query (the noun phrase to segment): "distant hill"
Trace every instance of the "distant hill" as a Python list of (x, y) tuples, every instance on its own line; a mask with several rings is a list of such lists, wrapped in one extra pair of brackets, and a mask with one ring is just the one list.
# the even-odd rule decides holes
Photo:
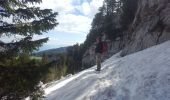
[(59, 48), (51, 49), (38, 52), (37, 52), (32, 55), (37, 56), (41, 56), (45, 53), (47, 53), (49, 55), (60, 53), (63, 53), (67, 51), (65, 50), (69, 47), (61, 47)]

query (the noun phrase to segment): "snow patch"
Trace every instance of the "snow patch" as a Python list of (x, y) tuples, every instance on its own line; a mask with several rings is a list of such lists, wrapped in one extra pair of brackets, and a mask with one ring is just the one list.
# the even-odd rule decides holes
[(119, 53), (106, 60), (106, 61), (102, 63), (102, 72), (98, 73), (94, 71), (96, 67), (96, 66), (90, 68), (70, 77), (59, 82), (52, 86), (45, 89), (46, 96), (45, 100), (170, 100), (170, 41), (168, 41), (160, 45), (154, 46), (145, 50), (121, 58), (119, 57)]

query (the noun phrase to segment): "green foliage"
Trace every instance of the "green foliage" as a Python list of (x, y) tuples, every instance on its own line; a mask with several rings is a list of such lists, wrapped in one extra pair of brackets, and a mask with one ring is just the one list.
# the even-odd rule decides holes
[(39, 56), (39, 57), (43, 55), (45, 53), (49, 55), (54, 55), (58, 53), (58, 54), (61, 53), (65, 53), (66, 52), (66, 48), (68, 47), (61, 47), (59, 48), (51, 49), (38, 52), (31, 54), (35, 56)]
[(45, 52), (42, 57), (42, 64), (44, 64), (44, 65), (48, 63), (49, 61), (48, 60), (48, 56)]
[(30, 57), (28, 53), (24, 53), (20, 55), (19, 58), (18, 58), (21, 63), (22, 64), (26, 64), (30, 62)]
[(67, 64), (68, 68), (67, 69), (67, 73), (70, 74), (70, 73), (73, 74), (78, 72), (82, 70), (82, 68), (81, 63), (82, 65), (81, 61), (83, 53), (82, 52), (81, 46), (78, 44), (76, 44), (71, 47), (67, 49)]
[(33, 60), (27, 61), (27, 60), (28, 59), (24, 58), (23, 57), (27, 57), (26, 56), (22, 56), (22, 58), (25, 59), (26, 59), (27, 62), (25, 64), (25, 60), (24, 61), (24, 63), (19, 61), (21, 60), (19, 59), (15, 60), (16, 62), (10, 65), (4, 66), (0, 66), (0, 82), (1, 80), (0, 87), (0, 97), (1, 99), (4, 98), (4, 100), (19, 100), (28, 96), (34, 97), (38, 96), (40, 97), (43, 92), (38, 84), (43, 74), (45, 74), (48, 67), (44, 66), (40, 66), (40, 63), (38, 63)]
[(46, 82), (44, 83), (49, 82), (55, 80), (57, 80), (61, 78), (63, 76), (67, 75), (67, 71), (66, 58), (66, 54), (63, 53), (59, 54), (58, 54), (52, 57), (57, 57), (55, 58), (59, 60), (57, 60), (51, 61), (51, 64), (47, 66), (51, 66), (50, 67), (48, 70), (48, 72), (45, 77), (42, 78), (43, 82)]
[(33, 60), (41, 61), (42, 59), (42, 57), (31, 56), (30, 59)]
[(82, 70), (81, 61), (83, 54), (83, 50), (82, 45), (76, 44), (71, 47), (69, 47), (67, 48), (67, 52), (65, 53), (61, 53), (54, 55), (55, 54), (49, 55), (48, 54), (49, 59), (52, 64), (50, 66), (50, 70), (49, 68), (48, 73), (43, 79), (44, 82), (47, 82), (60, 79), (62, 76), (66, 76), (68, 74), (74, 74)]
[(40, 40), (34, 40), (32, 39), (34, 35), (39, 35), (43, 34), (43, 33), (55, 28), (58, 24), (56, 18), (58, 14), (57, 12), (54, 12), (50, 9), (41, 9), (39, 8), (34, 5), (42, 2), (42, 0), (1, 0), (0, 3), (1, 10), (0, 11), (0, 36), (1, 38), (2, 34), (9, 37), (18, 35), (19, 36), (23, 38), (18, 39), (14, 39), (13, 41), (6, 43), (0, 43), (0, 47), (6, 48), (3, 50), (5, 51), (0, 51), (0, 99), (7, 100), (19, 100), (24, 98), (28, 96), (31, 96), (33, 100), (34, 99), (41, 96), (43, 92), (38, 84), (42, 78), (48, 71), (50, 65), (49, 64), (43, 65), (41, 62), (34, 59), (30, 59), (29, 55), (33, 50), (37, 50), (44, 43), (48, 41), (48, 38), (38, 39)]

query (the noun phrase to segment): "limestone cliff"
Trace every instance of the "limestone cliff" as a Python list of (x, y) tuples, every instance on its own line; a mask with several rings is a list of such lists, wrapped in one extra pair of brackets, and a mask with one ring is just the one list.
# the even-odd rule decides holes
[(124, 48), (122, 51), (121, 55), (124, 56), (128, 54), (136, 52), (144, 49), (154, 45), (159, 44), (165, 41), (170, 39), (170, 0), (139, 0), (138, 7), (135, 18), (130, 28), (134, 30), (133, 31), (131, 34), (131, 38), (127, 43), (127, 40)]
[[(137, 9), (134, 20), (133, 21), (129, 26), (128, 30), (124, 31), (123, 34), (123, 38), (111, 42), (111, 45), (109, 50), (107, 56), (108, 57), (113, 54), (118, 52), (121, 51), (121, 56), (125, 56), (125, 55), (139, 51), (158, 44), (162, 43), (168, 40), (170, 40), (170, 0), (139, 0)], [(87, 50), (83, 60), (83, 64), (95, 65), (95, 59), (94, 54), (90, 54), (90, 51), (91, 47)]]

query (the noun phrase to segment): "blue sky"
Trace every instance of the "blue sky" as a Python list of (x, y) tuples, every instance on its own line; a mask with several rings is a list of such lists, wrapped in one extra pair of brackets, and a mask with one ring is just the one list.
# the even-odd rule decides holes
[(48, 32), (41, 36), (44, 37), (49, 37), (49, 41), (42, 47), (39, 49), (41, 50), (55, 48), (66, 46), (69, 46), (78, 43), (83, 43), (86, 38), (86, 36), (88, 33), (91, 27), (91, 23), (93, 19), (95, 14), (98, 12), (98, 8), (102, 6), (103, 2), (103, 0), (43, 0), (43, 2), (40, 6), (40, 7), (45, 8), (50, 8), (59, 13), (59, 16), (57, 16), (57, 21), (58, 19), (59, 24), (55, 29)]
[[(83, 43), (86, 38), (86, 36), (88, 33), (91, 27), (91, 23), (95, 14), (98, 12), (98, 8), (102, 6), (103, 2), (103, 0), (41, 0), (43, 1), (40, 5), (36, 5), (42, 8), (54, 9), (52, 10), (55, 11), (59, 13), (59, 14), (56, 19), (58, 20), (59, 24), (55, 29), (47, 32), (40, 36), (34, 36), (34, 39), (38, 39), (46, 37), (49, 37), (49, 41), (40, 48), (40, 50), (44, 50), (48, 49), (61, 47), (65, 46), (69, 46), (78, 43)], [(8, 42), (11, 40), (7, 37), (1, 37), (0, 40)], [(16, 36), (15, 37), (19, 38), (22, 36)]]

